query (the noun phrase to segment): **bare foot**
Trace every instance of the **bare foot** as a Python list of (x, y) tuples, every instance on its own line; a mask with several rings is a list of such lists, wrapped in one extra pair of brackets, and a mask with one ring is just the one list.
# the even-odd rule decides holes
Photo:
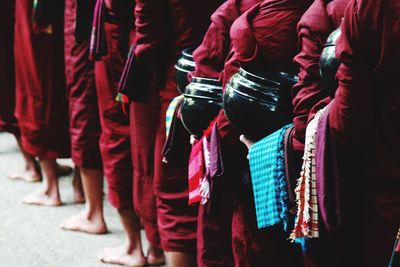
[(71, 174), (72, 174), (74, 169), (71, 167), (67, 165), (62, 165), (57, 163), (57, 172), (58, 176), (67, 176)]
[(155, 246), (150, 246), (148, 250), (147, 259), (147, 261), (148, 265), (157, 266), (165, 265), (165, 258), (163, 250), (161, 248), (153, 247)]
[(114, 264), (125, 265), (135, 267), (141, 267), (146, 266), (147, 262), (146, 263), (146, 259), (143, 254), (141, 255), (138, 253), (134, 254), (133, 252), (128, 249), (126, 245), (122, 245), (122, 246), (114, 248), (105, 248), (103, 254), (100, 258), (100, 261), (104, 263)]
[(59, 195), (50, 196), (52, 195), (50, 195), (46, 192), (42, 190), (39, 191), (31, 194), (24, 198), (23, 203), (26, 204), (32, 205), (51, 206), (58, 206), (62, 205)]
[(30, 170), (26, 170), (20, 172), (14, 173), (9, 176), (10, 179), (15, 180), (22, 180), (28, 182), (40, 182), (42, 179), (41, 175), (38, 173), (34, 171)]
[(83, 232), (91, 234), (104, 234), (108, 232), (107, 227), (104, 221), (105, 220), (94, 218), (88, 218), (87, 213), (85, 212), (81, 212), (80, 214), (72, 216), (66, 220), (60, 225), (61, 229), (71, 231), (76, 231)]

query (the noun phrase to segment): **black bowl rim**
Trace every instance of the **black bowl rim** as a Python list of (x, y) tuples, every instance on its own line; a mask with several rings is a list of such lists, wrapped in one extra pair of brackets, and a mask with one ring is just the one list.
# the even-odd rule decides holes
[[(271, 71), (253, 67), (244, 65), (246, 66), (240, 66), (238, 73), (243, 73), (243, 74), (254, 78), (260, 80), (261, 83), (271, 83), (276, 84), (277, 88), (278, 87), (282, 84), (293, 84), (293, 85), (297, 82), (298, 78), (298, 76), (293, 74), (281, 71)], [(274, 80), (270, 78), (267, 78), (271, 76), (269, 75), (274, 75), (277, 74), (282, 74), (281, 78), (277, 81)], [(265, 76), (261, 76), (257, 74), (256, 73), (265, 74)], [(252, 70), (257, 73), (251, 72)]]
[[(292, 108), (291, 106), (279, 104), (272, 102), (259, 99), (242, 92), (241, 92), (236, 89), (232, 87), (228, 84), (227, 86), (228, 86), (236, 93), (241, 97), (251, 101), (262, 105), (266, 105), (278, 107), (281, 109), (285, 110), (286, 109), (291, 110)], [(225, 93), (228, 91), (225, 91), (224, 94), (225, 96)], [(223, 98), (224, 100), (224, 97)]]

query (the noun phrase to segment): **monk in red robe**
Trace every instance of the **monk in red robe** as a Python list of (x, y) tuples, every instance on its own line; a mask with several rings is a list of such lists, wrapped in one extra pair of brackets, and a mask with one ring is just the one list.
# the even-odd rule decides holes
[(71, 139), (71, 156), (73, 161), (79, 168), (82, 179), (85, 194), (86, 206), (84, 211), (75, 216), (71, 217), (61, 224), (62, 229), (85, 232), (95, 234), (102, 234), (107, 232), (107, 228), (104, 220), (103, 211), (103, 180), (102, 161), (99, 146), (100, 130), (100, 125), (94, 74), (94, 63), (89, 60), (89, 45), (93, 13), (95, 1), (70, 0), (66, 0), (65, 13), (65, 68), (68, 94), (69, 98), (70, 131)]
[(124, 114), (123, 108), (115, 99), (117, 95), (117, 86), (122, 73), (131, 40), (134, 22), (134, 2), (129, 0), (120, 1), (106, 0), (98, 0), (94, 20), (100, 20), (105, 22), (94, 25), (96, 30), (100, 26), (105, 32), (96, 37), (104, 36), (104, 44), (101, 39), (96, 45), (104, 45), (104, 50), (99, 54), (93, 53), (92, 57), (96, 59), (95, 66), (95, 76), (101, 127), (100, 148), (103, 160), (104, 171), (107, 181), (109, 202), (117, 209), (126, 235), (126, 242), (121, 246), (114, 248), (106, 248), (100, 260), (107, 263), (134, 266), (144, 266), (150, 261), (163, 261), (162, 250), (153, 245), (152, 241), (146, 258), (143, 252), (140, 234), (141, 222), (134, 210), (133, 188), (133, 170), (131, 152), (129, 121), (128, 116)]
[[(399, 114), (400, 116), (399, 71), (398, 64), (400, 57), (400, 34), (398, 20), (400, 16), (400, 2), (392, 0), (387, 1), (377, 0), (352, 0), (346, 10), (341, 28), (342, 34), (337, 44), (337, 54), (342, 62), (337, 74), (339, 85), (329, 111), (329, 121), (333, 144), (342, 157), (338, 157), (343, 177), (344, 224), (350, 225), (345, 230), (345, 239), (343, 244), (352, 244), (362, 249), (355, 254), (349, 253), (356, 262), (352, 265), (347, 265), (347, 258), (343, 266), (388, 266), (393, 245), (400, 220), (400, 156), (398, 152), (400, 148), (399, 136), (400, 132)], [(354, 236), (361, 237), (353, 241)]]
[[(231, 206), (232, 212), (232, 229), (233, 249), (235, 264), (241, 266), (265, 266), (266, 262), (272, 266), (303, 266), (299, 248), (287, 241), (288, 234), (279, 227), (274, 227), (257, 230), (254, 204), (251, 183), (246, 173), (248, 168), (246, 156), (247, 152), (244, 146), (239, 141), (239, 133), (235, 130), (221, 111), (216, 123), (221, 140), (221, 144), (224, 167), (224, 176), (228, 177), (233, 199)], [(232, 75), (238, 71), (239, 66), (245, 63), (266, 67), (270, 70), (293, 73), (297, 70), (292, 60), (298, 51), (296, 25), (312, 1), (268, 0), (255, 6), (238, 18), (231, 27), (231, 50), (226, 61), (223, 76), (224, 85), (228, 82)]]
[[(231, 223), (232, 209), (228, 208), (229, 204), (232, 200), (230, 194), (226, 194), (226, 185), (228, 182), (222, 176), (214, 180), (210, 200), (204, 205), (199, 206), (198, 226), (197, 261), (198, 266), (234, 266), (232, 250), (232, 238)], [(211, 23), (199, 47), (193, 53), (193, 58), (197, 66), (190, 76), (222, 79), (221, 74), (224, 68), (225, 60), (230, 50), (230, 29), (234, 21), (242, 14), (256, 4), (262, 0), (244, 0), (240, 1), (228, 0), (217, 9), (211, 16)]]
[(295, 58), (295, 62), (301, 67), (298, 75), (299, 79), (298, 83), (293, 88), (293, 99), (294, 125), (295, 129), (294, 136), (294, 149), (298, 151), (303, 151), (306, 127), (308, 122), (312, 119), (317, 111), (327, 105), (331, 100), (326, 90), (321, 83), (319, 63), (322, 50), (329, 34), (339, 27), (342, 19), (345, 8), (350, 0), (319, 0), (314, 2), (304, 15), (300, 21), (298, 27), (299, 40), (301, 45), (301, 51)]
[(33, 3), (28, 0), (17, 0), (16, 4), (15, 33), (14, 46), (16, 78), (16, 109), (15, 113), (18, 120), (21, 134), (21, 142), (24, 149), (28, 154), (39, 158), (45, 181), (45, 188), (27, 197), (24, 202), (30, 204), (57, 206), (61, 204), (58, 187), (59, 166), (56, 161), (57, 158), (69, 157), (70, 151), (68, 128), (68, 112), (65, 85), (63, 45), (63, 18), (64, 0), (45, 7), (47, 11), (40, 14), (47, 18), (41, 21), (40, 25), (35, 24), (32, 19)]
[[(160, 235), (161, 245), (165, 252), (168, 266), (195, 266), (196, 244), (197, 209), (188, 205), (187, 163), (189, 155), (188, 150), (190, 146), (187, 133), (183, 132), (179, 141), (183, 151), (179, 158), (172, 159), (167, 163), (162, 163), (162, 152), (165, 141), (165, 113), (172, 99), (179, 94), (176, 86), (174, 65), (183, 49), (199, 43), (209, 23), (209, 16), (215, 9), (218, 2), (191, 1), (136, 1), (137, 5), (135, 10), (136, 22), (136, 47), (134, 54), (137, 61), (148, 70), (149, 82), (144, 88), (136, 88), (136, 90), (146, 90), (148, 98), (144, 103), (132, 102), (131, 106), (132, 144), (133, 154), (139, 171), (135, 177), (135, 201), (135, 206), (141, 216), (149, 221), (155, 221), (154, 207), (150, 200), (152, 196), (145, 196), (153, 187), (156, 197), (158, 227)], [(138, 201), (143, 198), (148, 201)]]
[[(292, 94), (293, 94), (294, 132), (293, 149), (300, 153), (304, 151), (305, 133), (308, 122), (313, 118), (316, 112), (331, 102), (331, 98), (321, 82), (319, 62), (321, 54), (328, 36), (332, 32), (339, 27), (343, 18), (344, 12), (349, 0), (316, 0), (303, 16), (298, 25), (299, 40), (301, 47), (301, 51), (295, 58), (295, 62), (300, 66), (298, 83), (293, 88)], [(322, 233), (320, 238), (310, 241), (305, 250), (306, 266), (338, 266), (339, 262), (334, 261), (339, 258), (338, 251), (333, 248), (336, 241), (331, 238), (327, 238), (326, 233)]]
[(15, 82), (14, 59), (14, 52), (13, 50), (14, 40), (15, 1), (8, 0), (3, 3), (0, 16), (4, 19), (0, 26), (0, 38), (2, 41), (2, 48), (0, 52), (0, 78), (1, 84), (0, 99), (2, 99), (0, 109), (0, 132), (9, 132), (15, 136), (26, 164), (25, 169), (23, 172), (10, 175), (10, 179), (21, 179), (33, 182), (40, 181), (41, 179), (40, 167), (34, 157), (25, 152), (21, 145), (18, 124), (17, 120), (14, 115), (15, 107)]

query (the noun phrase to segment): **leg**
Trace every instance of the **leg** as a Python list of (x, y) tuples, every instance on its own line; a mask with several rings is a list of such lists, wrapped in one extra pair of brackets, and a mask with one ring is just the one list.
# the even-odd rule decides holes
[(172, 267), (179, 267), (183, 266), (188, 267), (196, 267), (196, 257), (193, 255), (189, 255), (188, 253), (178, 252), (165, 252), (167, 264), (167, 266)]
[(74, 197), (74, 201), (76, 204), (80, 204), (85, 203), (85, 196), (83, 184), (83, 178), (82, 171), (80, 171), (80, 168), (76, 166), (74, 170), (73, 178), (72, 183)]
[(124, 230), (126, 234), (126, 240), (124, 244), (118, 247), (114, 248), (106, 248), (100, 258), (101, 262), (112, 264), (127, 265), (136, 267), (137, 266), (146, 266), (146, 259), (144, 256), (142, 249), (140, 233), (140, 221), (139, 219), (132, 209), (119, 209), (118, 211)]
[(15, 135), (15, 137), (25, 162), (25, 169), (22, 171), (14, 173), (10, 175), (10, 179), (18, 179), (23, 180), (29, 182), (38, 182), (42, 180), (41, 172), (39, 164), (36, 160), (35, 157), (26, 152), (22, 146), (21, 141), (21, 139), (19, 135)]
[(85, 210), (78, 214), (69, 218), (61, 224), (61, 228), (65, 230), (76, 231), (84, 232), (92, 234), (103, 234), (107, 233), (107, 227), (104, 219), (103, 210), (103, 173), (101, 170), (82, 168), (79, 169), (81, 174), (83, 187), (85, 194), (86, 205), (85, 206)]
[(44, 158), (40, 158), (40, 164), (43, 171), (44, 182), (44, 188), (35, 193), (32, 194), (26, 197), (23, 202), (26, 204), (40, 205), (47, 206), (59, 206), (62, 204), (60, 198), (58, 182), (57, 165), (56, 160), (52, 159)]

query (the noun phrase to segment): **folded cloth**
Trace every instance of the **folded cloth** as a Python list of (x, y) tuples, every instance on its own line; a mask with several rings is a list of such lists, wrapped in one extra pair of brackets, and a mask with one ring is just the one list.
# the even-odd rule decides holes
[(205, 174), (205, 165), (204, 156), (203, 143), (202, 139), (200, 140), (196, 140), (192, 146), (192, 148), (189, 159), (188, 174), (189, 184), (188, 182), (189, 188), (189, 205), (197, 204), (201, 202), (201, 196), (199, 191), (200, 187), (200, 181), (204, 178)]
[(389, 267), (399, 267), (400, 265), (400, 227), (399, 229), (395, 243), (394, 248), (389, 265)]
[(162, 155), (163, 153), (163, 162), (167, 163), (169, 159), (170, 154), (173, 149), (175, 139), (175, 135), (177, 126), (180, 122), (178, 118), (179, 109), (183, 99), (183, 95), (181, 95), (174, 98), (169, 105), (167, 110), (166, 113), (166, 140), (164, 145)]
[(210, 176), (211, 188), (212, 186), (212, 179), (223, 175), (224, 171), (224, 168), (222, 158), (222, 153), (220, 141), (220, 137), (218, 132), (217, 125), (217, 124), (213, 122), (217, 120), (217, 118), (215, 118), (210, 124), (212, 128), (211, 130), (210, 139)]
[(256, 215), (258, 228), (262, 228), (282, 223), (286, 232), (289, 218), (287, 184), (285, 174), (284, 149), (284, 137), (287, 129), (293, 125), (289, 124), (268, 136), (257, 142), (249, 149), (249, 160), (252, 185), (254, 193), (254, 200), (256, 211)]
[(105, 29), (104, 27), (106, 12), (105, 0), (97, 0), (95, 6), (94, 11), (92, 28), (90, 44), (90, 50), (89, 57), (91, 60), (100, 61), (103, 56), (107, 55), (107, 48), (105, 36)]
[(326, 233), (334, 231), (336, 229), (340, 228), (341, 215), (340, 188), (340, 178), (337, 172), (336, 162), (336, 158), (333, 147), (332, 147), (329, 123), (329, 115), (330, 103), (325, 109), (320, 118), (318, 124), (318, 133), (316, 139), (316, 156), (315, 160), (317, 193), (318, 202), (321, 225)]
[(55, 15), (54, 8), (56, 8), (57, 2), (58, 1), (50, 0), (33, 0), (32, 22), (32, 26), (33, 32), (37, 34), (42, 33), (51, 34), (53, 30), (52, 28), (53, 16)]
[(221, 148), (214, 148), (212, 147), (219, 144), (212, 143), (213, 138), (217, 138), (214, 131), (216, 118), (215, 118), (204, 132), (200, 140), (195, 140), (192, 146), (192, 149), (190, 153), (188, 174), (189, 180), (189, 205), (198, 204), (206, 204), (210, 198), (212, 187), (212, 178), (211, 174), (221, 173), (218, 165), (216, 170), (215, 165), (213, 170), (212, 168), (212, 161), (220, 161), (220, 154), (213, 154)]
[(318, 204), (316, 182), (315, 157), (316, 139), (318, 127), (318, 123), (325, 109), (318, 111), (318, 112), (308, 125), (306, 130), (305, 147), (302, 168), (296, 189), (295, 189), (297, 205), (297, 214), (293, 231), (289, 237), (293, 240), (304, 238), (319, 238)]

